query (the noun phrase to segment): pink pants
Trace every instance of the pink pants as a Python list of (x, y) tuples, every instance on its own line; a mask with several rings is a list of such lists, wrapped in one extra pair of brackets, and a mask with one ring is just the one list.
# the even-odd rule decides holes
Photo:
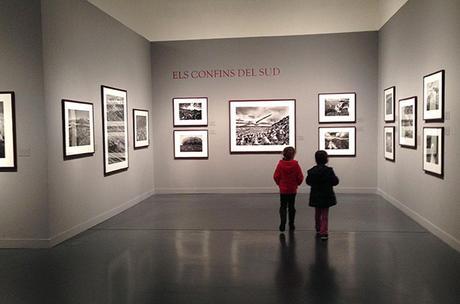
[(327, 235), (328, 233), (328, 214), (329, 208), (315, 208), (315, 224), (316, 232), (320, 234), (321, 235)]

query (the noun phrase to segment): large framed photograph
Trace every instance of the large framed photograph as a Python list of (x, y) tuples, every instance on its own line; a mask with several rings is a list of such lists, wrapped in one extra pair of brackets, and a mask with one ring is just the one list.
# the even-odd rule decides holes
[(291, 146), (295, 147), (296, 130), (295, 125), (295, 99), (279, 99), (275, 100), (229, 100), (230, 144), (230, 153), (280, 153), (286, 146)]
[(352, 92), (353, 93), (321, 93), (318, 95), (319, 105), (318, 111), (319, 119), (319, 123), (335, 123), (352, 122), (356, 122), (356, 93)]
[(444, 147), (444, 127), (424, 127), (423, 132), (423, 168), (426, 173), (432, 174), (442, 178), (443, 175), (443, 169), (444, 157), (443, 153)]
[(0, 92), (0, 171), (17, 171), (16, 137), (15, 112), (15, 97), (14, 92)]
[(174, 141), (174, 159), (208, 159), (208, 130), (175, 130), (173, 135)]
[(138, 149), (145, 148), (149, 146), (149, 114), (148, 110), (133, 109), (133, 131), (134, 145), (134, 149)]
[(63, 141), (63, 145), (64, 159), (66, 160), (80, 157), (91, 156), (95, 153), (94, 133), (93, 104), (87, 102), (68, 100), (62, 99)]
[(399, 100), (399, 125), (400, 129), (399, 136), (399, 142), (400, 146), (416, 149), (417, 123), (417, 96), (411, 97)]
[(388, 127), (384, 127), (384, 155), (385, 159), (391, 161), (395, 161), (395, 128), (394, 126), (390, 126)]
[(394, 122), (395, 120), (395, 86), (390, 87), (384, 90), (384, 121), (387, 122)]
[(323, 150), (327, 152), (329, 156), (356, 156), (356, 127), (319, 127), (319, 150)]
[(443, 121), (444, 117), (443, 113), (444, 111), (444, 83), (445, 71), (441, 70), (423, 77), (423, 119), (428, 122), (431, 121)]
[(178, 98), (173, 98), (173, 117), (174, 127), (199, 126), (207, 126), (208, 124), (207, 97), (182, 97)]
[(101, 86), (102, 98), (103, 132), (104, 156), (104, 174), (107, 176), (128, 169), (128, 127), (127, 104), (127, 91), (106, 86)]

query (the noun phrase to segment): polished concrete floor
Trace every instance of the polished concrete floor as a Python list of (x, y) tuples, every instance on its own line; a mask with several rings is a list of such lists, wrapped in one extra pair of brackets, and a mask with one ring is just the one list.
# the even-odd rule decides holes
[(460, 254), (449, 247), (376, 195), (339, 195), (339, 205), (330, 210), (330, 240), (325, 242), (315, 240), (313, 228), (313, 210), (306, 206), (306, 195), (299, 195), (297, 202), (297, 230), (293, 234), (277, 232), (278, 220), (277, 214), (278, 196), (268, 194), (246, 195), (164, 195), (152, 197), (125, 212), (54, 248), (41, 250), (0, 250), (0, 304), (33, 303), (76, 303), (80, 304), (101, 303), (293, 303), (392, 303), (441, 304), (460, 303)]

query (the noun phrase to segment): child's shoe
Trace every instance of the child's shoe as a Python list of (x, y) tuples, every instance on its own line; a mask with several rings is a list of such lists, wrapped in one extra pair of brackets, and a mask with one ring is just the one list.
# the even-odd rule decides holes
[(320, 238), (323, 242), (324, 241), (328, 240), (328, 236), (326, 233), (325, 235), (321, 235)]

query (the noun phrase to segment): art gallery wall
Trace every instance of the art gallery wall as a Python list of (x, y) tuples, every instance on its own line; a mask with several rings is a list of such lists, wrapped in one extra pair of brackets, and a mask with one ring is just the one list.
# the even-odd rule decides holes
[[(318, 148), (318, 92), (345, 92), (356, 91), (357, 97), (357, 156), (353, 158), (333, 158), (330, 162), (342, 180), (338, 192), (375, 192), (377, 181), (377, 90), (378, 60), (377, 32), (355, 33), (283, 37), (228, 39), (152, 43), (153, 105), (155, 109), (153, 119), (155, 123), (154, 136), (157, 143), (154, 147), (155, 167), (155, 188), (158, 193), (197, 192), (275, 192), (276, 188), (272, 179), (273, 171), (281, 155), (254, 154), (234, 155), (229, 153), (229, 99), (261, 99), (296, 98), (297, 126), (297, 157), (304, 171), (314, 164), (313, 154)], [(209, 160), (174, 160), (173, 147), (172, 97), (208, 96), (209, 118), (209, 132)], [(245, 77), (194, 79), (190, 77), (185, 80), (174, 79), (173, 72), (221, 69), (274, 68), (280, 69), (280, 75), (273, 77)], [(303, 185), (300, 191), (307, 191), (307, 187)]]
[(18, 172), (0, 172), (0, 247), (20, 247), (24, 246), (39, 247), (45, 245), (48, 234), (47, 217), (47, 142), (45, 134), (45, 117), (43, 91), (41, 27), (40, 0), (25, 1), (4, 0), (0, 2), (0, 91), (14, 91), (16, 98), (16, 130), (18, 161)]
[[(460, 2), (456, 0), (431, 1), (427, 0), (411, 0), (379, 31), (379, 116), (378, 188), (382, 195), (432, 232), (460, 251), (460, 190), (459, 186), (460, 174), (460, 86), (460, 60), (457, 53), (460, 48), (460, 18)], [(396, 100), (415, 95), (418, 99), (418, 129), (416, 150), (400, 148), (396, 139), (396, 163), (383, 160), (383, 90), (392, 85), (396, 86)], [(422, 168), (422, 126), (445, 126), (445, 175), (444, 179), (425, 174)], [(446, 119), (444, 123), (423, 123), (423, 76), (439, 70), (445, 68), (445, 115)]]

